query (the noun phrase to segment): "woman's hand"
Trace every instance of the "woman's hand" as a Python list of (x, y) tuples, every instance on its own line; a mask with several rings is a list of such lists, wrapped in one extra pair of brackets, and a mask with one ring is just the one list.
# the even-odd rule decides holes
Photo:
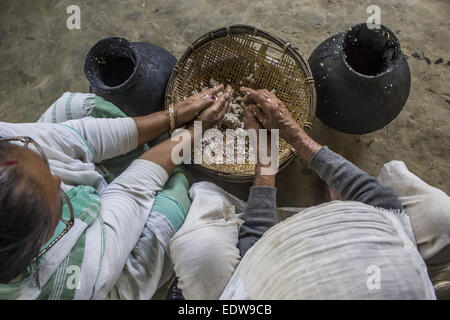
[(263, 128), (262, 124), (260, 122), (256, 117), (256, 112), (257, 106), (253, 104), (247, 104), (245, 105), (244, 114), (244, 120), (243, 118), (244, 124), (244, 128), (247, 129), (253, 129), (257, 131), (258, 134), (258, 130)]
[[(222, 84), (214, 88), (208, 89), (199, 94), (190, 97), (174, 106), (176, 125), (177, 128), (182, 126), (190, 122), (195, 119), (207, 109), (211, 109), (207, 114), (203, 114), (203, 117), (209, 120), (213, 116), (209, 114), (219, 108), (221, 110), (217, 105), (217, 94), (224, 91), (224, 85)], [(137, 126), (139, 139), (138, 142), (138, 146), (153, 140), (170, 130), (170, 126), (168, 110), (156, 112), (145, 116), (137, 117), (133, 118)]]
[(204, 109), (198, 116), (195, 120), (202, 121), (202, 127), (204, 131), (213, 127), (222, 119), (227, 111), (233, 95), (233, 89), (228, 84), (225, 89), (223, 94), (218, 97), (216, 97), (214, 102), (209, 106)]
[[(255, 150), (257, 159), (257, 164), (255, 170), (254, 186), (268, 186), (275, 187), (275, 174), (265, 175), (261, 174), (261, 169), (265, 167), (267, 168), (271, 166), (270, 163), (263, 165), (260, 160), (259, 149), (260, 145), (259, 134), (259, 129), (263, 129), (262, 125), (256, 116), (256, 111), (258, 108), (255, 104), (250, 104), (246, 105), (244, 113), (244, 123), (245, 129), (252, 129), (256, 130), (257, 136), (257, 150)], [(271, 137), (268, 132), (267, 141), (267, 156), (270, 157), (271, 155)]]
[(204, 110), (209, 107), (213, 105), (216, 100), (218, 92), (224, 92), (224, 86), (225, 85), (221, 84), (216, 87), (205, 90), (198, 94), (189, 97), (183, 101), (176, 104), (174, 106), (176, 125), (177, 128), (184, 125), (189, 122), (193, 120)]
[(256, 108), (255, 113), (256, 118), (259, 120), (266, 129), (279, 129), (280, 136), (289, 143), (291, 142), (298, 132), (303, 130), (292, 117), (285, 105), (271, 92), (266, 89), (258, 90), (242, 87), (241, 92), (245, 94), (243, 101), (246, 103), (251, 103), (255, 104), (260, 108)]
[(254, 90), (246, 87), (242, 87), (241, 90), (245, 95), (244, 100), (243, 98), (244, 103), (252, 103), (257, 105), (254, 115), (266, 129), (279, 129), (280, 137), (294, 147), (302, 158), (308, 162), (309, 162), (314, 155), (322, 146), (309, 137), (293, 118), (284, 104), (271, 92), (265, 89), (259, 90)]

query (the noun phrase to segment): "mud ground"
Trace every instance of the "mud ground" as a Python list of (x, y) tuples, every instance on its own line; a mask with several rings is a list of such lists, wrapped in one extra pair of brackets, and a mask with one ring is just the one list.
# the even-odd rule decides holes
[[(403, 160), (411, 170), (428, 183), (450, 193), (450, 92), (449, 88), (450, 48), (450, 2), (445, 0), (373, 1), (328, 0), (294, 1), (278, 0), (250, 1), (230, 0), (226, 1), (188, 0), (95, 1), (81, 0), (46, 1), (2, 0), (0, 4), (0, 121), (17, 122), (32, 122), (65, 91), (88, 92), (88, 83), (83, 74), (84, 56), (96, 41), (107, 36), (121, 36), (133, 41), (147, 41), (163, 47), (179, 58), (190, 43), (208, 30), (229, 24), (244, 23), (269, 31), (288, 41), (297, 47), (306, 60), (317, 45), (328, 37), (367, 19), (366, 8), (373, 3), (381, 7), (381, 23), (392, 29), (399, 37), (403, 51), (407, 56), (412, 76), (412, 85), (409, 99), (400, 115), (385, 128), (373, 133), (359, 136), (340, 133), (315, 120), (311, 136), (349, 159), (372, 175), (377, 175), (382, 165), (391, 160)], [(296, 158), (288, 168), (277, 176), (278, 206), (307, 206), (321, 202), (321, 182), (302, 160)], [(74, 3), (81, 8), (81, 30), (69, 30), (66, 26), (66, 8)], [(212, 180), (229, 191), (245, 199), (250, 185), (238, 186), (220, 181)], [(197, 179), (203, 179), (202, 175), (194, 174)]]

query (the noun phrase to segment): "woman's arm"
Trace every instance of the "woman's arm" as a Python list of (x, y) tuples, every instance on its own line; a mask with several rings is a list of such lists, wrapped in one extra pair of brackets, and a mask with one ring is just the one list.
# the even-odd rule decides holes
[[(190, 149), (189, 145), (192, 145), (194, 138), (194, 128), (195, 127), (191, 126), (186, 129), (185, 135), (180, 135), (176, 136), (171, 139), (168, 139), (160, 143), (144, 153), (140, 158), (144, 160), (150, 161), (159, 165), (170, 175), (177, 164), (172, 160), (172, 150), (179, 144), (181, 144), (178, 149), (184, 150), (187, 148), (180, 146), (183, 145), (188, 145), (187, 149), (191, 150)], [(180, 156), (184, 156), (181, 153)]]
[[(180, 143), (187, 144), (192, 144), (194, 137), (194, 125), (189, 125), (185, 131), (186, 135), (180, 135), (176, 136), (176, 139), (167, 140), (155, 146), (143, 154), (140, 158), (146, 160), (154, 162), (163, 167), (169, 174), (172, 172), (176, 165), (172, 160), (172, 149)], [(233, 92), (231, 87), (227, 86), (221, 96), (216, 98), (214, 95), (218, 89), (212, 89), (205, 91), (213, 94), (214, 98), (212, 103), (208, 102), (208, 106), (198, 113), (197, 121), (201, 121), (203, 130), (206, 130), (212, 127), (223, 118), (228, 108)], [(211, 101), (209, 93), (206, 98)], [(222, 84), (219, 88), (223, 88)]]
[[(183, 101), (174, 105), (175, 119), (175, 126), (178, 128), (186, 124), (196, 118), (202, 111), (211, 106), (216, 100), (216, 95), (224, 90), (224, 85), (222, 83), (216, 87), (205, 90), (198, 94), (190, 97)], [(133, 118), (137, 127), (139, 139), (138, 140), (138, 146), (151, 141), (170, 130), (169, 114), (167, 110), (156, 112), (146, 116), (137, 117)]]
[(110, 183), (100, 196), (101, 206), (101, 215), (104, 225), (104, 252), (102, 262), (102, 268), (97, 283), (95, 297), (99, 299), (103, 299), (108, 294), (119, 277), (129, 256), (140, 236), (147, 221), (152, 208), (154, 199), (156, 195), (164, 186), (169, 176), (165, 169), (157, 164), (146, 160), (139, 159), (134, 161), (124, 172)]
[(239, 247), (241, 259), (249, 249), (262, 237), (265, 232), (277, 223), (276, 216), (276, 193), (277, 189), (275, 187), (267, 186), (251, 186), (249, 197), (246, 206), (244, 214), (240, 217), (244, 222), (240, 229), (239, 234), (238, 246)]
[[(135, 149), (139, 146), (145, 143), (153, 140), (170, 130), (168, 110), (153, 113), (145, 116), (132, 118), (99, 119), (90, 117), (76, 120), (65, 121), (62, 125), (72, 128), (81, 138), (85, 140), (92, 153), (92, 162), (98, 163), (104, 160), (125, 154)], [(206, 90), (179, 103), (174, 106), (175, 113), (176, 127), (180, 127), (197, 117), (197, 115), (214, 104), (216, 94), (224, 89), (223, 84), (219, 86)]]
[[(240, 218), (245, 222), (241, 227), (239, 233), (238, 247), (242, 258), (255, 242), (259, 240), (266, 231), (276, 224), (276, 199), (275, 174), (265, 175), (262, 174), (262, 169), (270, 167), (270, 164), (262, 164), (258, 154), (253, 187), (251, 187), (249, 196), (244, 213)], [(244, 120), (246, 129), (252, 129), (259, 130), (261, 126), (253, 114), (255, 111), (255, 106), (248, 106), (245, 111), (245, 116)], [(267, 142), (268, 157), (270, 155), (270, 136)], [(259, 146), (259, 137), (258, 144)]]
[[(112, 119), (100, 118), (89, 118), (91, 117), (67, 121), (61, 124), (56, 124), (59, 126), (67, 127), (67, 131), (80, 139), (84, 140), (85, 144), (88, 148), (91, 154), (90, 159), (79, 159), (84, 161), (97, 163), (107, 159), (126, 154), (138, 147), (139, 133), (135, 121), (131, 118), (116, 118)], [(63, 152), (70, 146), (61, 145)]]
[(325, 146), (323, 147), (310, 138), (298, 125), (289, 136), (289, 143), (297, 150), (299, 154), (318, 175), (322, 179), (339, 194), (342, 199), (347, 200), (359, 201), (369, 205), (392, 210), (403, 210), (400, 200), (391, 188), (383, 186), (373, 177), (372, 177), (341, 156), (330, 150)]
[[(121, 273), (130, 253), (138, 240), (141, 234), (152, 208), (154, 198), (157, 192), (162, 189), (176, 165), (172, 160), (172, 151), (178, 143), (193, 145), (193, 125), (186, 130), (191, 135), (178, 141), (166, 140), (147, 151), (109, 185), (101, 195), (102, 209), (102, 216), (105, 227), (105, 244), (103, 264), (103, 270), (98, 282), (98, 290), (96, 296), (100, 297), (104, 296), (109, 292)], [(232, 93), (231, 87), (227, 87), (224, 94), (215, 100), (213, 104), (200, 113), (197, 119), (203, 122), (205, 127), (212, 126), (222, 119), (228, 107)]]
[(352, 200), (387, 209), (396, 210), (402, 210), (402, 206), (398, 198), (391, 188), (382, 186), (377, 180), (358, 168), (350, 162), (327, 148), (323, 147), (308, 136), (299, 125), (295, 122), (287, 109), (281, 101), (272, 93), (266, 90), (260, 90), (256, 91), (248, 88), (242, 88), (247, 94), (245, 100), (254, 99), (261, 108), (256, 114), (257, 117), (266, 128), (278, 128), (280, 131), (280, 136), (295, 148), (299, 154), (320, 177), (327, 182), (329, 186), (336, 190), (344, 200)]

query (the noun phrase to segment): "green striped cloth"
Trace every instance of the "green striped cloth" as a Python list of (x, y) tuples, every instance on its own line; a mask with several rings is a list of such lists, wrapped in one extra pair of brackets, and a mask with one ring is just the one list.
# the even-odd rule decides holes
[[(35, 296), (33, 292), (38, 291), (37, 299), (60, 300), (73, 299), (80, 284), (79, 280), (83, 275), (82, 266), (86, 250), (90, 252), (89, 259), (98, 264), (96, 277), (89, 276), (89, 288), (92, 298), (99, 275), (101, 271), (104, 252), (104, 225), (101, 213), (101, 204), (97, 190), (89, 186), (80, 185), (70, 189), (67, 193), (73, 207), (75, 218), (83, 222), (84, 229), (67, 256), (64, 257), (54, 273), (49, 278), (42, 287), (37, 288), (32, 280), (36, 275), (36, 262), (18, 282), (7, 284), (0, 284), (0, 299), (16, 299), (27, 295), (28, 290), (31, 296)], [(85, 117), (108, 118), (127, 117), (118, 107), (93, 94), (75, 93), (67, 92), (48, 108), (37, 122), (59, 123), (74, 119), (80, 119)], [(179, 166), (174, 171), (163, 190), (156, 195), (152, 210), (165, 216), (177, 231), (183, 223), (190, 207), (191, 201), (188, 195), (189, 184), (184, 172)], [(148, 149), (147, 144), (127, 154), (96, 164), (97, 168), (102, 173), (108, 183), (123, 172), (131, 163), (135, 159)], [(87, 233), (97, 220), (100, 225), (100, 237), (87, 245), (86, 240)], [(53, 236), (43, 248), (47, 246), (64, 230), (65, 226), (61, 221), (57, 227)], [(68, 219), (70, 214), (67, 204), (63, 203), (62, 217)]]
[[(94, 94), (78, 93), (74, 93), (66, 92), (45, 111), (38, 121), (41, 122), (60, 123), (69, 120), (87, 117), (102, 118), (113, 118), (126, 117), (128, 116), (113, 104)], [(188, 195), (189, 184), (184, 171), (179, 166), (171, 176), (164, 189), (158, 193), (154, 203), (153, 210), (167, 217), (177, 231), (182, 225), (190, 207), (191, 201)], [(145, 151), (149, 149), (148, 145), (144, 145), (122, 156), (115, 157), (96, 164), (97, 171), (101, 173), (107, 182), (109, 183), (124, 171), (131, 163), (135, 159), (141, 156)]]
[[(68, 255), (65, 258), (56, 271), (42, 288), (38, 300), (69, 300), (73, 299), (79, 283), (79, 279), (78, 275), (80, 274), (86, 246), (86, 232), (83, 232)], [(86, 223), (88, 228), (96, 219), (100, 219), (101, 228), (104, 229), (104, 225), (100, 215), (101, 205), (97, 192), (94, 188), (86, 186), (78, 186), (68, 190), (67, 195), (73, 207), (75, 218), (76, 218)], [(101, 249), (99, 260), (99, 266), (96, 278), (97, 280), (101, 270), (101, 263), (104, 250), (104, 232), (102, 232), (102, 237), (97, 240), (101, 242)], [(53, 237), (49, 243), (64, 230), (64, 225), (60, 222)], [(62, 216), (68, 220), (70, 212), (66, 203), (64, 203)], [(71, 278), (72, 273), (74, 277)], [(93, 286), (95, 289), (95, 282)]]
[[(66, 92), (46, 110), (37, 122), (55, 123), (59, 123), (75, 119), (80, 119), (85, 117), (104, 118), (115, 118), (126, 117), (128, 116), (113, 104), (94, 94), (76, 93), (72, 93)], [(112, 181), (126, 169), (130, 165), (132, 161), (139, 157), (150, 148), (146, 144), (132, 151), (127, 154), (103, 161), (99, 163), (96, 163), (97, 171), (100, 172), (108, 183)]]

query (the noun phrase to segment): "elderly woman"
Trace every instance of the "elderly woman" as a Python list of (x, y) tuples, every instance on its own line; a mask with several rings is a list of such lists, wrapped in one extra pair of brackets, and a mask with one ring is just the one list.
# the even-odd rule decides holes
[[(182, 225), (190, 205), (187, 193), (188, 183), (181, 170), (176, 169), (171, 159), (171, 151), (178, 142), (168, 139), (150, 148), (133, 151), (169, 131), (171, 127), (167, 110), (140, 117), (130, 118), (121, 113), (116, 107), (93, 95), (66, 93), (41, 118), (39, 123), (26, 123), (20, 124), (0, 123), (0, 299), (56, 299), (151, 298), (157, 289), (169, 279), (173, 271), (168, 253), (168, 241)], [(192, 132), (191, 120), (203, 121), (204, 130), (213, 125), (223, 117), (231, 98), (232, 88), (221, 85), (189, 98), (175, 107), (175, 127), (185, 126)], [(121, 172), (123, 162), (129, 166)], [(187, 139), (181, 143), (191, 144), (192, 140)], [(134, 159), (138, 151), (140, 157)]]
[[(212, 184), (206, 183), (194, 184), (190, 190), (192, 204), (186, 222), (171, 240), (170, 248), (179, 288), (186, 299), (432, 299), (436, 297), (427, 270), (426, 260), (430, 272), (448, 272), (449, 260), (450, 200), (445, 193), (427, 185), (396, 163), (386, 166), (383, 180), (394, 187), (402, 197), (403, 205), (392, 188), (384, 186), (348, 161), (310, 138), (293, 119), (285, 105), (270, 91), (242, 88), (247, 105), (245, 117), (246, 128), (279, 129), (280, 136), (295, 148), (300, 156), (343, 200), (329, 202), (303, 210), (283, 222), (277, 223), (275, 175), (261, 175), (263, 164), (258, 160), (254, 182), (246, 204)], [(241, 214), (233, 215), (231, 205)], [(176, 297), (177, 289), (173, 288), (172, 294)], [(409, 208), (406, 215), (403, 204)]]

